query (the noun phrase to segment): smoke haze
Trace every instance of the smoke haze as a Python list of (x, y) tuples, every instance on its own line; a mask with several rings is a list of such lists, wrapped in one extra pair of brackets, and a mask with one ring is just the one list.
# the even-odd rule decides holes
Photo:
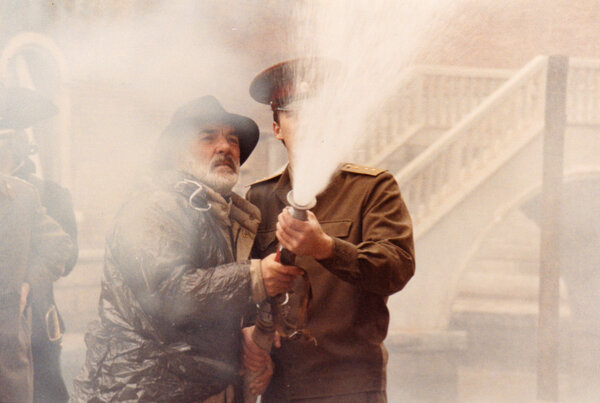
[[(403, 0), (342, 0), (286, 1), (274, 0), (82, 1), (40, 1), (6, 0), (0, 3), (0, 38), (5, 46), (19, 34), (35, 31), (56, 43), (67, 71), (58, 77), (58, 67), (28, 53), (3, 65), (2, 82), (7, 85), (32, 84), (54, 97), (61, 87), (72, 103), (61, 104), (64, 134), (58, 151), (67, 176), (54, 175), (72, 191), (80, 232), (81, 259), (72, 274), (56, 283), (56, 299), (68, 327), (62, 347), (67, 387), (84, 359), (83, 333), (88, 322), (96, 318), (105, 233), (132, 184), (140, 178), (155, 141), (177, 107), (188, 100), (208, 94), (215, 95), (229, 111), (250, 116), (258, 122), (264, 138), (243, 168), (262, 172), (284, 148), (272, 139), (270, 110), (250, 98), (247, 87), (257, 73), (274, 64), (295, 57), (323, 57), (340, 63), (326, 72), (321, 95), (306, 101), (301, 117), (293, 190), (299, 204), (322, 191), (340, 162), (366, 162), (360, 158), (379, 115), (394, 109), (392, 98), (405, 67), (418, 63), (494, 68), (519, 69), (538, 54), (564, 53), (570, 56), (600, 58), (600, 9), (595, 1)], [(419, 401), (406, 391), (435, 392), (431, 385), (450, 384), (458, 395), (456, 401), (533, 401), (535, 397), (536, 314), (539, 265), (539, 223), (534, 219), (539, 188), (515, 185), (528, 175), (540, 175), (541, 146), (520, 159), (528, 162), (498, 174), (471, 202), (469, 211), (435, 235), (429, 245), (417, 238), (417, 258), (417, 274), (408, 287), (390, 300), (391, 325), (388, 394), (390, 401)], [(568, 246), (561, 282), (561, 397), (574, 402), (597, 401), (600, 357), (598, 299), (598, 188), (600, 144), (597, 102), (598, 76), (591, 75), (573, 91), (589, 97), (587, 122), (577, 122), (568, 129), (565, 170), (582, 172), (585, 178), (567, 191), (564, 241)], [(453, 252), (460, 263), (450, 268), (457, 290), (438, 279)], [(43, 136), (39, 136), (41, 173), (53, 174), (43, 155), (49, 153)], [(487, 222), (484, 229), (475, 226), (474, 220), (493, 210), (498, 222)], [(508, 193), (521, 202), (498, 207), (493, 203)], [(427, 301), (440, 294), (447, 303), (430, 311)], [(442, 326), (437, 312), (444, 311), (449, 327)], [(432, 98), (430, 105), (445, 106), (441, 98)], [(393, 341), (397, 329), (408, 330), (398, 336), (396, 348)], [(461, 100), (447, 96), (447, 105)], [(507, 119), (520, 110), (509, 109)], [(421, 286), (428, 281), (439, 288)], [(529, 93), (532, 97), (541, 90), (535, 88)], [(454, 89), (444, 86), (446, 96)]]

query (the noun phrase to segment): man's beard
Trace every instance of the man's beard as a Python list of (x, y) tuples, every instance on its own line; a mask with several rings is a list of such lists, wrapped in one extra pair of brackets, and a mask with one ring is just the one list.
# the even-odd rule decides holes
[[(182, 169), (207, 185), (217, 192), (223, 195), (229, 195), (237, 182), (239, 177), (239, 162), (226, 155), (217, 155), (209, 161), (200, 161), (189, 153), (184, 153), (183, 158)], [(224, 161), (229, 161), (233, 166), (233, 172), (225, 172), (219, 173), (211, 172), (210, 167)]]

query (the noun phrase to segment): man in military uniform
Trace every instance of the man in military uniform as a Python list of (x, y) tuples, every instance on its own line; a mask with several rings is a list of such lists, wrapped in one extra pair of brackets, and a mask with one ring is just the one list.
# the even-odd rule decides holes
[[(100, 301), (100, 323), (95, 323), (86, 336), (87, 354), (84, 370), (74, 382), (73, 401), (158, 401), (228, 403), (241, 399), (238, 389), (242, 321), (247, 313), (253, 314), (256, 305), (267, 297), (289, 290), (295, 277), (301, 273), (299, 269), (277, 263), (273, 254), (260, 260), (249, 260), (249, 255), (260, 218), (258, 209), (232, 191), (238, 177), (240, 165), (247, 159), (258, 141), (258, 128), (252, 119), (227, 112), (213, 96), (206, 96), (191, 101), (179, 108), (157, 142), (153, 171), (149, 178), (140, 178), (139, 188), (121, 208), (107, 237), (105, 264)], [(266, 382), (271, 373), (265, 372)]]
[(1, 173), (12, 170), (12, 143), (15, 133), (20, 124), (34, 121), (46, 103), (36, 95), (28, 94), (25, 98), (17, 96), (13, 92), (0, 90), (0, 401), (13, 402), (30, 402), (33, 398), (33, 367), (31, 353), (31, 323), (30, 290), (36, 290), (58, 279), (65, 269), (65, 264), (72, 250), (72, 244), (67, 234), (62, 231), (58, 223), (45, 214), (34, 187), (24, 181)]
[[(0, 103), (4, 109), (3, 118), (0, 122), (0, 130), (10, 128), (5, 140), (6, 156), (3, 170), (5, 174), (13, 175), (33, 185), (39, 194), (41, 203), (48, 215), (61, 225), (62, 229), (70, 236), (73, 247), (64, 271), (61, 275), (65, 276), (71, 272), (76, 262), (78, 253), (77, 242), (77, 229), (74, 211), (69, 191), (53, 181), (42, 179), (35, 175), (36, 167), (30, 157), (38, 149), (29, 142), (25, 129), (56, 114), (58, 110), (54, 104), (36, 92), (23, 88), (0, 88), (0, 98), (7, 100)], [(68, 393), (61, 372), (60, 361), (61, 343), (64, 326), (54, 301), (53, 282), (38, 284), (36, 288), (31, 290), (32, 328), (32, 348), (34, 367), (34, 402), (55, 403), (68, 401)]]
[[(313, 301), (307, 328), (317, 341), (317, 346), (309, 342), (282, 340), (280, 348), (272, 350), (276, 373), (263, 397), (263, 402), (385, 402), (387, 353), (383, 343), (388, 328), (389, 314), (386, 304), (388, 296), (402, 289), (414, 274), (415, 263), (411, 220), (394, 177), (384, 170), (344, 163), (332, 178), (327, 188), (316, 196), (316, 206), (308, 213), (308, 221), (295, 220), (286, 209), (286, 196), (291, 187), (292, 166), (288, 165), (282, 173), (252, 184), (246, 198), (260, 208), (263, 217), (253, 246), (253, 257), (261, 257), (273, 252), (278, 243), (297, 255), (296, 264), (307, 272), (312, 287)], [(250, 93), (257, 102), (271, 105), (274, 117), (273, 128), (275, 137), (284, 143), (289, 156), (298, 124), (295, 98), (296, 66), (301, 60), (294, 60), (276, 65), (259, 74), (251, 84)], [(256, 365), (257, 354), (250, 353), (257, 348), (246, 337), (247, 367)]]

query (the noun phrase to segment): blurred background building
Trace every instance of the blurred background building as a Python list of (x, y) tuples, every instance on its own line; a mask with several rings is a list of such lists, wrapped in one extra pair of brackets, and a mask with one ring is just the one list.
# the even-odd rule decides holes
[[(559, 393), (562, 401), (589, 402), (600, 400), (600, 273), (600, 1), (534, 0), (526, 1), (456, 0), (440, 15), (435, 28), (402, 74), (402, 83), (373, 119), (368, 133), (355, 153), (355, 162), (383, 167), (396, 175), (415, 223), (418, 273), (406, 289), (391, 299), (391, 328), (387, 343), (390, 353), (388, 388), (390, 401), (524, 401), (535, 401), (540, 247), (540, 205), (547, 62), (545, 55), (569, 55), (561, 244)], [(104, 235), (129, 186), (138, 178), (155, 140), (177, 106), (188, 99), (212, 92), (229, 110), (253, 116), (261, 128), (261, 143), (243, 170), (241, 187), (276, 170), (284, 162), (283, 148), (271, 137), (271, 113), (250, 99), (247, 88), (254, 75), (269, 65), (293, 56), (288, 46), (295, 22), (291, 1), (259, 0), (179, 2), (175, 5), (158, 0), (5, 0), (0, 3), (0, 77), (3, 85), (35, 88), (54, 100), (61, 112), (58, 117), (35, 127), (30, 134), (40, 146), (38, 171), (72, 190), (80, 232), (80, 261), (72, 274), (57, 283), (56, 297), (67, 326), (63, 355), (66, 378), (72, 378), (83, 361), (83, 334), (86, 324), (95, 318), (103, 256)]]

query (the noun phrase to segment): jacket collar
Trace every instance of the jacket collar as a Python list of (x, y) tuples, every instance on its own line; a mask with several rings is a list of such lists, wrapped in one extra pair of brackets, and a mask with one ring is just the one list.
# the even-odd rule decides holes
[(192, 208), (201, 211), (209, 211), (227, 225), (231, 225), (231, 220), (238, 222), (241, 226), (256, 234), (261, 217), (260, 210), (255, 206), (235, 193), (232, 193), (228, 201), (223, 196), (201, 181), (190, 174), (180, 171), (169, 171), (160, 174), (157, 179), (159, 186), (171, 189), (185, 197)]
[(288, 163), (288, 165), (282, 173), (272, 191), (276, 196), (284, 205), (288, 205), (287, 196), (288, 192), (292, 189), (290, 167)]
[(231, 198), (232, 205), (230, 213), (231, 220), (238, 222), (241, 226), (254, 234), (257, 232), (261, 219), (261, 214), (259, 209), (248, 201), (235, 193), (232, 193)]

